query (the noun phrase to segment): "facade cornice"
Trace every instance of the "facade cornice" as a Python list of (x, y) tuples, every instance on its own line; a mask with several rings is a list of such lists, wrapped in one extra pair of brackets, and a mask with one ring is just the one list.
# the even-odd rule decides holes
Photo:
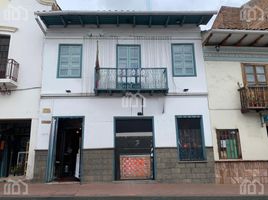
[(213, 46), (207, 46), (203, 48), (204, 52), (204, 57), (205, 61), (224, 61), (229, 62), (227, 61), (238, 62), (268, 62), (268, 53), (267, 48), (263, 47), (222, 47), (217, 51), (215, 47)]
[(52, 6), (55, 2), (56, 4), (56, 0), (36, 0), (37, 2), (43, 5)]
[[(99, 97), (94, 93), (87, 93), (69, 94), (51, 94), (45, 93), (47, 94), (42, 93), (41, 96), (42, 100), (44, 98), (94, 98)], [(206, 92), (193, 92), (189, 93), (169, 93), (162, 97), (172, 97), (176, 96), (181, 97), (207, 97), (208, 95), (208, 93)], [(102, 96), (104, 97), (115, 98), (122, 97), (122, 95), (115, 95), (111, 97), (110, 95), (108, 96)], [(157, 97), (159, 97), (158, 95)]]
[(0, 26), (0, 32), (10, 32), (8, 33), (12, 32), (10, 33), (15, 33), (18, 29), (19, 28), (7, 26)]

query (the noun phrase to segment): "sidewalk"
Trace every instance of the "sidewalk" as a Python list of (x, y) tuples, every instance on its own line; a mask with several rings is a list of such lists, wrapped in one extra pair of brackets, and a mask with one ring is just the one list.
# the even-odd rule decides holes
[[(133, 197), (137, 196), (150, 197), (168, 197), (191, 196), (220, 196), (224, 197), (233, 196), (240, 196), (240, 185), (225, 185), (203, 184), (171, 184), (149, 183), (150, 184), (127, 182), (119, 183), (91, 184), (85, 184), (81, 185), (78, 183), (45, 184), (29, 184), (29, 194), (26, 196), (37, 197), (115, 197), (126, 196)], [(5, 196), (4, 193), (4, 183), (0, 183), (0, 198)], [(268, 200), (268, 185), (265, 186), (264, 192)]]

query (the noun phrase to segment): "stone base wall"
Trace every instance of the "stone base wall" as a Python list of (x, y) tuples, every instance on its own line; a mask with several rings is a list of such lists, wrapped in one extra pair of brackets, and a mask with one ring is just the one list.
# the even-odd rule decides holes
[(83, 174), (82, 173), (83, 178), (82, 182), (112, 182), (114, 179), (114, 171), (113, 167), (114, 163), (114, 150), (112, 149), (103, 149), (105, 150), (99, 149), (94, 150), (90, 149), (86, 149), (83, 153), (83, 164), (82, 168)]
[[(174, 183), (215, 183), (215, 177), (213, 153), (212, 148), (207, 148), (207, 160), (203, 162), (183, 162), (179, 161), (178, 157), (177, 148), (155, 148), (155, 161), (156, 167), (155, 171), (156, 175), (155, 180), (161, 182)], [(114, 149), (85, 149), (83, 152), (82, 181), (90, 183), (103, 182), (110, 182), (114, 181)], [(36, 153), (35, 159), (34, 182), (45, 182), (45, 177), (47, 161), (48, 151), (43, 150), (41, 151), (37, 150)]]
[(245, 180), (247, 179), (251, 181), (256, 180), (263, 184), (268, 184), (268, 161), (219, 161), (215, 163), (216, 183), (219, 184), (240, 184)]
[(162, 182), (166, 182), (189, 183), (215, 183), (215, 178), (213, 149), (211, 148), (206, 149), (207, 160), (204, 162), (185, 162), (179, 161), (177, 148), (156, 148), (156, 180)]
[(46, 169), (47, 163), (48, 151), (46, 150), (35, 150), (35, 157), (34, 172), (34, 176), (33, 181), (36, 182), (45, 182)]

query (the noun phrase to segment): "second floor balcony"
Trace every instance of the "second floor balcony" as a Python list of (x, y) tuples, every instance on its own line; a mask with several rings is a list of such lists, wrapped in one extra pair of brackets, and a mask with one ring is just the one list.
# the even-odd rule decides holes
[(0, 60), (0, 86), (3, 87), (5, 88), (3, 89), (8, 89), (12, 88), (17, 87), (18, 74), (19, 70), (19, 63), (18, 63), (13, 59), (3, 59), (5, 60)]
[(167, 69), (165, 68), (100, 68), (95, 70), (95, 94), (104, 93), (111, 93), (109, 94), (115, 93), (128, 92), (153, 93), (161, 93), (165, 94), (168, 92)]
[(244, 87), (239, 89), (241, 102), (241, 109), (243, 113), (251, 111), (261, 111), (268, 110), (268, 86), (247, 86), (249, 87)]

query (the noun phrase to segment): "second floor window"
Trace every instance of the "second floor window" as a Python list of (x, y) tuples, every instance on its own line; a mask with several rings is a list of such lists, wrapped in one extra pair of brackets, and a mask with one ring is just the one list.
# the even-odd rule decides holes
[(202, 120), (201, 116), (181, 116), (176, 118), (178, 137), (178, 144), (179, 156), (181, 161), (201, 161), (205, 159), (204, 152), (204, 147), (202, 133)]
[(63, 44), (59, 46), (59, 52), (58, 71), (58, 78), (81, 78), (82, 58), (82, 45), (77, 44), (73, 45)]
[(266, 85), (267, 83), (267, 74), (266, 66), (264, 65), (244, 64), (243, 66), (243, 70), (244, 84), (248, 86), (259, 86)]
[(173, 44), (172, 47), (172, 58), (173, 72), (173, 76), (195, 76), (196, 74), (195, 62), (194, 49), (194, 45), (192, 44)]
[(117, 67), (120, 68), (140, 68), (141, 62), (140, 56), (141, 58), (140, 46), (138, 45), (118, 45), (117, 48)]
[(240, 147), (240, 145), (239, 134), (238, 129), (218, 129), (216, 130), (217, 136), (218, 148), (219, 154), (219, 158), (222, 159), (238, 159), (242, 158)]

